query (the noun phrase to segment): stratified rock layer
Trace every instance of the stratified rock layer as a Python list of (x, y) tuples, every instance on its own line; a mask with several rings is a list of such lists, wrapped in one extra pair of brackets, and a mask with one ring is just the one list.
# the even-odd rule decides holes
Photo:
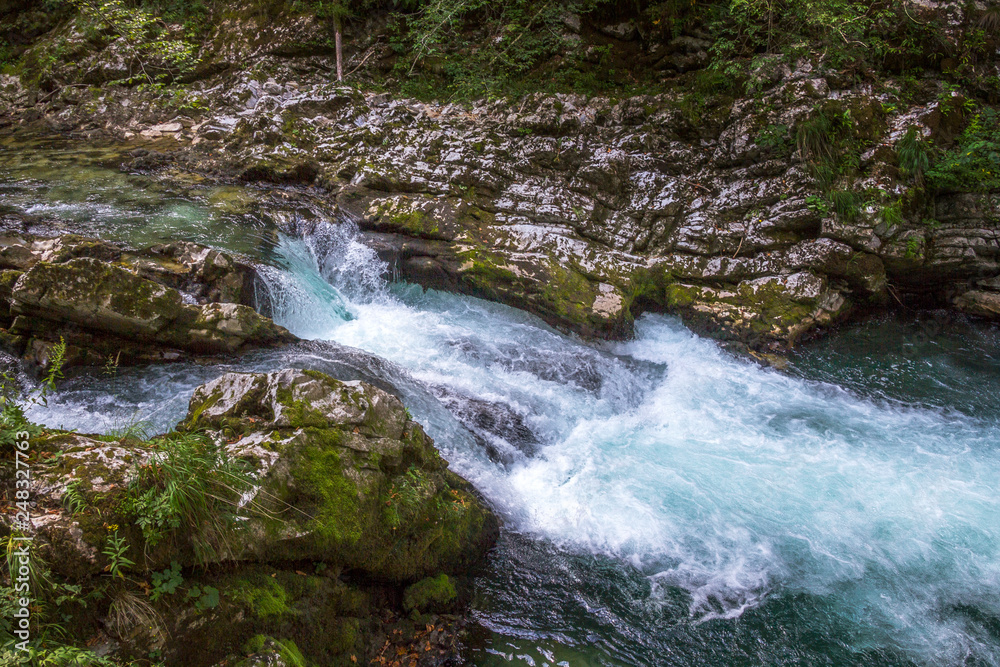
[(53, 344), (61, 338), (67, 342), (67, 363), (102, 365), (110, 358), (119, 363), (178, 359), (186, 355), (230, 354), (252, 347), (280, 345), (297, 339), (246, 304), (218, 300), (247, 301), (252, 270), (215, 250), (185, 242), (156, 246), (141, 252), (129, 251), (103, 241), (68, 234), (53, 238), (38, 238), (23, 234), (10, 234), (0, 239), (0, 306), (0, 326), (5, 326), (0, 342), (7, 348), (44, 367)]

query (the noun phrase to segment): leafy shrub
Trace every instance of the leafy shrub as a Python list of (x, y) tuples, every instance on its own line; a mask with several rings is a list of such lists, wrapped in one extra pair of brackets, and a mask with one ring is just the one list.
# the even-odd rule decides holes
[(969, 124), (952, 149), (942, 153), (931, 167), (927, 170), (926, 181), (930, 189), (937, 192), (980, 192), (1000, 189), (1000, 116), (995, 109), (985, 108), (973, 116)]

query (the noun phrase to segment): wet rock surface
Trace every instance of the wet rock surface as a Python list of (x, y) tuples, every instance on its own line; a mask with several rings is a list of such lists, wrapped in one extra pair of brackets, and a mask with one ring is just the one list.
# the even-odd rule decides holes
[[(985, 301), (972, 293), (995, 293), (978, 284), (1000, 273), (1000, 194), (939, 192), (927, 209), (899, 170), (898, 144), (911, 127), (937, 146), (949, 146), (964, 125), (963, 97), (929, 78), (906, 104), (897, 94), (905, 82), (888, 80), (876, 87), (813, 61), (774, 62), (753, 71), (754, 96), (687, 95), (683, 77), (674, 91), (619, 99), (568, 94), (533, 94), (520, 99), (462, 104), (426, 103), (334, 85), (328, 78), (334, 64), (317, 25), (293, 14), (274, 22), (238, 12), (209, 40), (184, 95), (199, 102), (183, 112), (166, 112), (156, 95), (135, 89), (79, 91), (41, 101), (14, 75), (1, 80), (0, 113), (17, 132), (44, 129), (126, 141), (137, 149), (125, 168), (149, 170), (164, 165), (248, 183), (309, 184), (326, 189), (340, 213), (356, 220), (399, 279), (492, 299), (532, 311), (554, 326), (590, 337), (627, 338), (636, 315), (648, 309), (673, 311), (704, 332), (751, 347), (783, 349), (835, 322), (892, 304), (948, 305), (993, 318), (991, 307), (955, 305)], [(857, 174), (837, 186), (856, 193), (881, 193), (846, 215), (823, 203), (828, 191), (799, 135), (818, 114), (850, 119), (849, 140), (858, 162)], [(704, 67), (710, 43), (701, 36), (684, 34), (643, 57), (675, 76)], [(68, 81), (120, 69), (120, 53), (82, 48), (80, 60), (60, 76)], [(629, 22), (598, 27), (604, 38), (637, 49), (636, 25)], [(883, 208), (893, 202), (907, 203), (900, 220), (883, 220)], [(962, 31), (962, 11), (955, 7), (945, 31)], [(240, 68), (250, 60), (258, 64), (257, 75)]]
[(9, 350), (45, 368), (49, 349), (62, 338), (66, 342), (68, 364), (104, 365), (109, 358), (123, 364), (174, 360), (191, 355), (233, 354), (239, 350), (291, 342), (296, 338), (245, 304), (250, 300), (253, 269), (218, 251), (194, 243), (176, 242), (135, 251), (105, 241), (69, 234), (48, 238), (17, 232), (4, 232), (0, 239), (0, 324), (6, 325), (2, 344)]
[[(182, 431), (144, 442), (128, 435), (121, 438), (55, 432), (38, 434), (32, 441), (38, 458), (32, 483), (34, 502), (30, 524), (23, 530), (34, 539), (35, 553), (56, 576), (85, 587), (101, 583), (110, 566), (109, 535), (126, 540), (132, 571), (158, 573), (163, 569), (191, 595), (160, 592), (139, 604), (151, 591), (132, 591), (123, 583), (110, 589), (110, 598), (88, 612), (80, 633), (95, 633), (93, 640), (122, 657), (155, 649), (174, 665), (273, 664), (272, 659), (292, 660), (304, 654), (315, 664), (365, 661), (381, 665), (411, 654), (423, 666), (456, 659), (469, 592), (466, 575), (495, 543), (500, 523), (464, 480), (450, 471), (432, 443), (396, 397), (363, 382), (342, 382), (318, 372), (287, 370), (266, 374), (227, 374), (195, 390), (183, 429), (215, 441), (227, 457), (248, 463), (256, 481), (239, 502), (241, 516), (223, 536), (210, 527), (178, 529), (153, 542), (147, 524), (132, 517), (143, 474), (165, 463), (175, 439), (189, 438)], [(124, 632), (114, 612), (116, 600), (149, 611), (147, 628), (131, 619)], [(197, 545), (210, 534), (215, 535), (210, 557)], [(0, 512), (0, 526), (9, 532), (14, 512)]]

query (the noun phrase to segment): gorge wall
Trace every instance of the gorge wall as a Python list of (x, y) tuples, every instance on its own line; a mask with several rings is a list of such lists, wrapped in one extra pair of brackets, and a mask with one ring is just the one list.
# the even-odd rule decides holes
[[(181, 168), (223, 179), (321, 187), (331, 209), (355, 219), (400, 279), (492, 299), (532, 311), (563, 330), (600, 338), (628, 338), (634, 318), (646, 309), (676, 312), (694, 328), (756, 350), (782, 350), (838, 321), (886, 307), (945, 306), (987, 319), (1000, 316), (1000, 196), (989, 177), (970, 185), (925, 178), (920, 154), (944, 157), (974, 142), (968, 127), (996, 121), (988, 88), (955, 85), (937, 70), (873, 78), (833, 67), (819, 54), (795, 58), (759, 57), (749, 64), (744, 84), (734, 89), (717, 70), (704, 70), (712, 44), (696, 29), (665, 43), (646, 39), (634, 20), (609, 26), (568, 16), (563, 27), (568, 38), (603, 44), (640, 62), (664, 82), (659, 93), (621, 97), (550, 93), (466, 103), (425, 102), (330, 81), (334, 63), (325, 23), (285, 9), (269, 16), (233, 7), (201, 46), (200, 63), (165, 105), (163, 91), (147, 86), (106, 86), (133, 68), (120, 39), (94, 40), (77, 22), (65, 21), (34, 43), (23, 58), (31, 63), (58, 42), (62, 53), (75, 54), (32, 83), (26, 73), (3, 76), (0, 110), (8, 134), (50, 131), (124, 142), (124, 169)], [(348, 64), (358, 61), (370, 75), (391, 55), (377, 17), (348, 28)], [(944, 35), (959, 42), (972, 25), (976, 11), (950, 3), (925, 3), (912, 9), (920, 17), (943, 16)], [(981, 82), (996, 76), (996, 53), (980, 64)]]

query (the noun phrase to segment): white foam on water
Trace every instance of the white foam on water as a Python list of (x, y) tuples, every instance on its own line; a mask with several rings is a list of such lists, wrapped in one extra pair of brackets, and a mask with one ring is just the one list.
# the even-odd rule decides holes
[[(1000, 654), (949, 610), (967, 604), (1000, 616), (1000, 426), (953, 414), (865, 400), (835, 386), (798, 379), (732, 358), (667, 317), (649, 316), (638, 321), (636, 340), (609, 347), (618, 356), (669, 369), (636, 397), (585, 389), (560, 377), (540, 378), (533, 363), (566, 367), (566, 359), (596, 354), (593, 349), (556, 334), (531, 317), (482, 302), (416, 289), (357, 298), (357, 287), (343, 289), (352, 318), (313, 334), (374, 352), (407, 368), (419, 379), (522, 410), (545, 443), (538, 454), (501, 469), (480, 457), (463, 457), (454, 464), (504, 509), (516, 527), (572, 549), (612, 555), (646, 572), (653, 585), (652, 605), (667, 587), (680, 587), (690, 594), (690, 612), (695, 619), (735, 618), (777, 591), (833, 596), (861, 629), (856, 640), (896, 646), (920, 661), (951, 663), (971, 654), (995, 660)], [(636, 370), (610, 361), (596, 369), (603, 387), (627, 387), (637, 379)]]
[[(955, 609), (967, 606), (1000, 618), (1000, 423), (944, 412), (864, 399), (833, 385), (799, 379), (737, 360), (668, 317), (641, 317), (634, 341), (595, 348), (554, 332), (532, 316), (479, 300), (384, 283), (384, 266), (356, 239), (352, 227), (333, 225), (305, 241), (281, 239), (281, 266), (262, 272), (277, 322), (303, 337), (332, 340), (372, 352), (400, 365), (422, 383), (517, 414), (538, 441), (538, 449), (498, 466), (481, 452), (455, 446), (439, 420), (428, 425), (451, 462), (504, 512), (509, 526), (575, 551), (607, 554), (647, 575), (653, 590), (647, 605), (658, 605), (672, 588), (687, 591), (690, 615), (696, 622), (737, 617), (778, 593), (809, 593), (829, 598), (858, 631), (848, 639), (859, 649), (889, 645), (923, 664), (957, 664), (967, 656), (1000, 664), (998, 643)], [(84, 411), (62, 403), (63, 423), (86, 423)]]

